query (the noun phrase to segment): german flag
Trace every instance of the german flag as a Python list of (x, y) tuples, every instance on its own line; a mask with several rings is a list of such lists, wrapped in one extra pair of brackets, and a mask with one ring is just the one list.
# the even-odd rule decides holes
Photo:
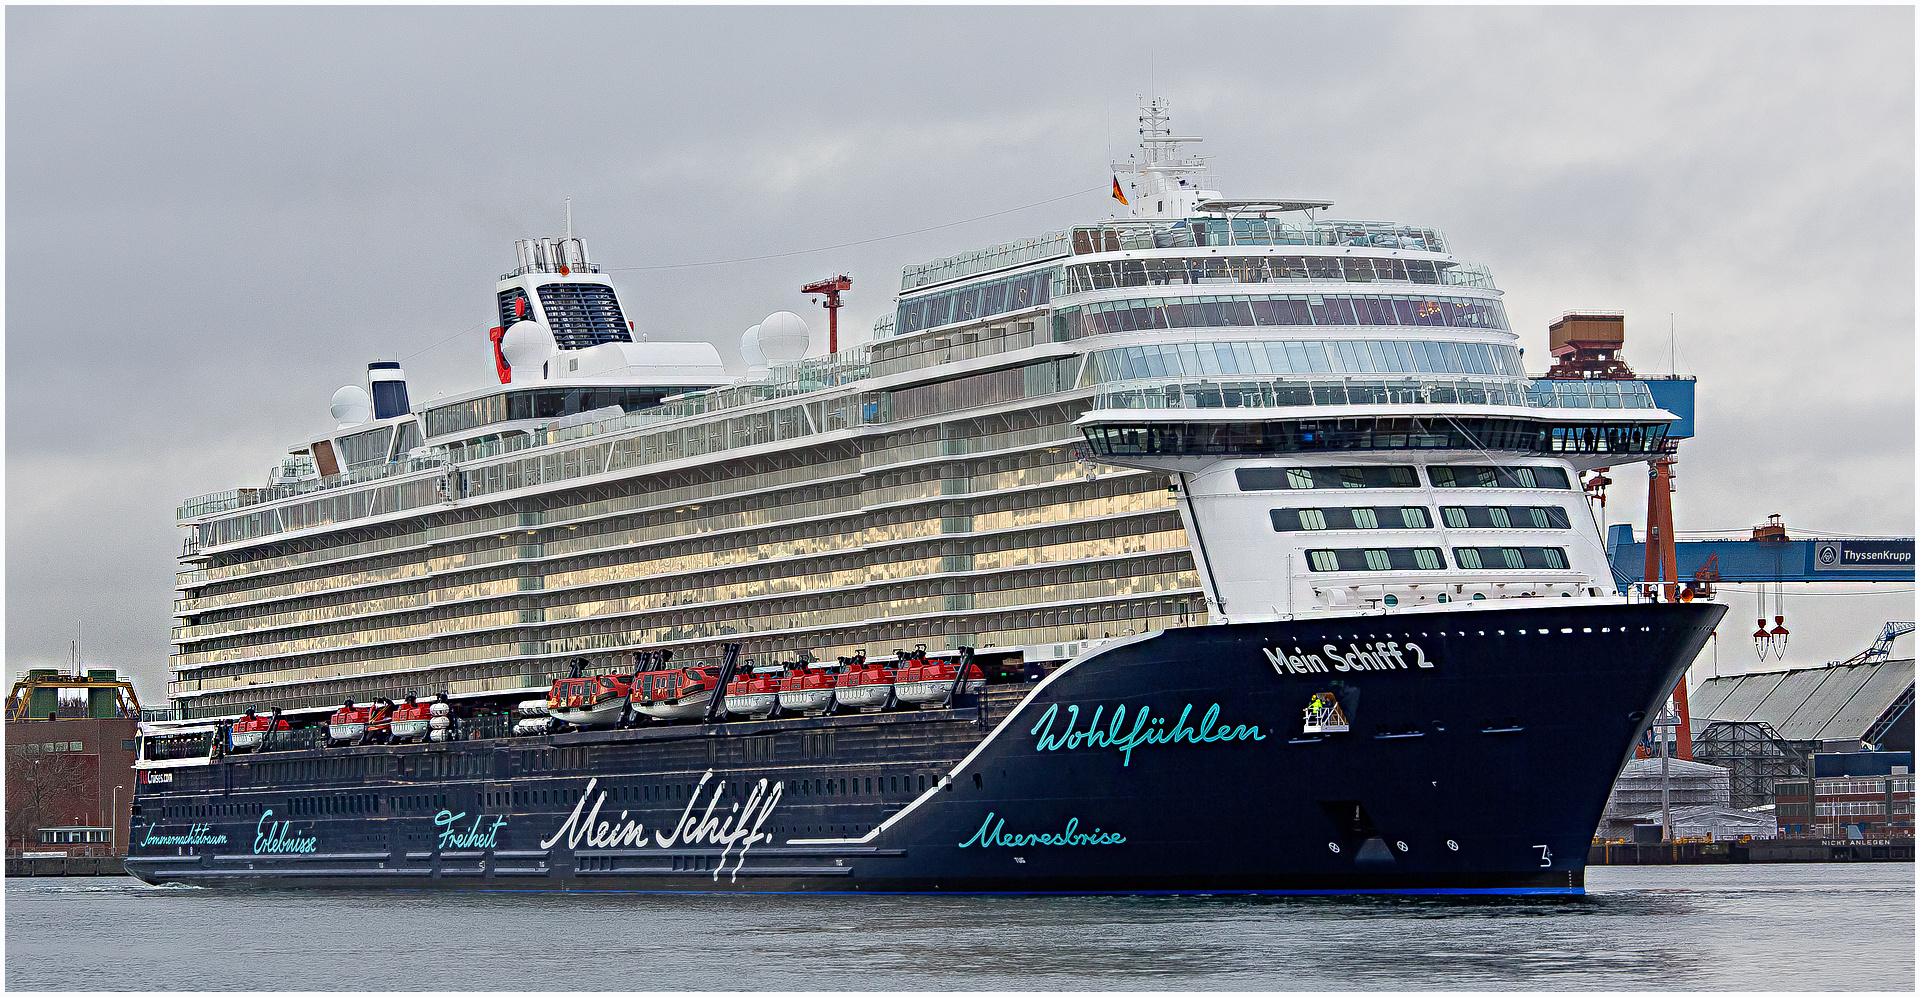
[(1124, 205), (1131, 205), (1124, 194), (1116, 174), (1113, 176), (1112, 197)]

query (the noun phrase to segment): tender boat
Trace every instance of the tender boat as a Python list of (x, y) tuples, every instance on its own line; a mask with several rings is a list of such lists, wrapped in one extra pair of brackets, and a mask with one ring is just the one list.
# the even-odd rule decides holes
[[(900, 666), (895, 675), (894, 688), (897, 699), (903, 703), (910, 703), (919, 708), (944, 706), (949, 704), (955, 692), (977, 692), (985, 687), (984, 673), (972, 662), (970, 653), (954, 657), (943, 655), (929, 656), (921, 644), (909, 652), (900, 652)], [(966, 672), (964, 681), (958, 681), (963, 668)]]
[(634, 707), (650, 717), (664, 721), (698, 719), (706, 715), (720, 684), (721, 668), (709, 666), (659, 670), (634, 676)]
[(362, 743), (367, 736), (367, 727), (371, 711), (367, 708), (356, 708), (351, 700), (347, 700), (341, 709), (330, 715), (327, 725), (327, 747), (344, 744)]
[(394, 708), (390, 728), (390, 739), (398, 743), (424, 742), (428, 739), (431, 704), (417, 702), (414, 696), (408, 696), (405, 702)]
[(578, 727), (611, 726), (619, 724), (628, 714), (633, 676), (625, 675), (602, 674), (597, 675), (556, 680), (550, 689), (546, 704), (549, 715), (562, 722)]
[(276, 710), (270, 715), (260, 715), (250, 709), (244, 717), (233, 724), (229, 738), (229, 751), (240, 752), (262, 750), (271, 731), (287, 731), (291, 726)]
[(791, 671), (781, 681), (779, 694), (780, 706), (783, 712), (818, 716), (833, 712), (836, 707), (836, 683), (839, 673), (838, 664), (808, 663), (805, 667)]
[(729, 682), (724, 699), (724, 708), (729, 715), (753, 718), (765, 718), (778, 714), (780, 706), (780, 686), (788, 671), (787, 666), (781, 664), (753, 666), (747, 674), (736, 677)]
[(880, 712), (895, 706), (897, 701), (894, 692), (894, 663), (882, 662), (868, 662), (863, 651), (852, 656), (840, 658), (841, 670), (835, 679), (835, 695), (839, 705), (856, 709), (862, 712)]

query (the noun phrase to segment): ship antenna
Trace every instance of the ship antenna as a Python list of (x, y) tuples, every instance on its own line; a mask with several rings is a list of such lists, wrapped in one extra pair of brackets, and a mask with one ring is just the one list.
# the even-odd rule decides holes
[(568, 195), (565, 199), (566, 209), (566, 234), (568, 239), (572, 240), (571, 209), (571, 199)]

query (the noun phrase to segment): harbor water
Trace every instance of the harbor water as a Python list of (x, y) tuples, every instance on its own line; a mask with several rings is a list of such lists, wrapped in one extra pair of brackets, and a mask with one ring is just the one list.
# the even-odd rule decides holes
[(229, 893), (190, 887), (149, 887), (127, 878), (9, 879), (6, 885), (6, 988), (16, 990), (1092, 990), (1912, 990), (1915, 983), (1915, 867), (1910, 863), (1590, 868), (1585, 898), (1408, 898), (713, 896), (295, 892)]

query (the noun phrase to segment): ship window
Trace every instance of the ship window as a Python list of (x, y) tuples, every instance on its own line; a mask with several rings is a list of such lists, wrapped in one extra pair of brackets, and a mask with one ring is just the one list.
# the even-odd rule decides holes
[(1454, 549), (1456, 562), (1463, 568), (1498, 568), (1544, 570), (1566, 570), (1569, 565), (1564, 549), (1556, 547), (1462, 547)]
[(1409, 466), (1363, 467), (1263, 468), (1239, 468), (1235, 470), (1236, 482), (1240, 491), (1321, 489), (1328, 488), (1411, 488), (1419, 485), (1413, 468)]
[(1336, 571), (1442, 570), (1445, 566), (1437, 548), (1360, 548), (1354, 549), (1313, 550), (1307, 552), (1310, 570), (1317, 572)]
[(1466, 528), (1531, 527), (1535, 528), (1570, 529), (1570, 520), (1566, 511), (1558, 507), (1481, 507), (1443, 507), (1443, 514), (1449, 527)]
[(1376, 507), (1277, 509), (1269, 513), (1276, 532), (1288, 532), (1300, 530), (1351, 529), (1425, 529), (1431, 525), (1426, 510), (1420, 507)]
[(1549, 467), (1507, 467), (1460, 465), (1436, 465), (1428, 467), (1428, 475), (1434, 487), (1467, 488), (1479, 487), (1565, 489), (1571, 488), (1565, 470)]

